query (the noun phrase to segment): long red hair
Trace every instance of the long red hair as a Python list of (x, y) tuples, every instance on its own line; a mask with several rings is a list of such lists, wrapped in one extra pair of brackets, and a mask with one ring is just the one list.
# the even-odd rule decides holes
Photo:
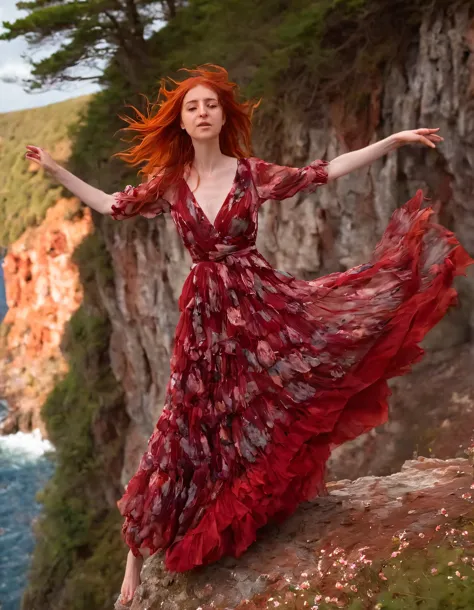
[[(197, 85), (207, 86), (216, 93), (223, 110), (226, 121), (219, 135), (220, 147), (223, 154), (240, 158), (253, 155), (251, 139), (252, 117), (254, 109), (258, 107), (261, 101), (237, 102), (238, 85), (229, 81), (227, 72), (223, 67), (212, 64), (204, 64), (194, 69), (180, 68), (193, 75), (182, 81), (176, 81), (169, 77), (162, 79), (156, 102), (152, 105), (144, 94), (147, 104), (147, 117), (133, 106), (129, 105), (137, 114), (138, 120), (125, 116), (118, 116), (130, 125), (120, 130), (137, 132), (132, 141), (139, 139), (139, 143), (122, 152), (113, 154), (133, 166), (146, 163), (138, 173), (147, 176), (158, 173), (161, 175), (159, 190), (162, 194), (168, 187), (178, 182), (183, 176), (185, 167), (192, 163), (194, 156), (194, 150), (190, 136), (180, 126), (181, 107), (186, 93)], [(166, 84), (167, 79), (177, 87), (168, 90)], [(153, 113), (158, 105), (158, 111)]]

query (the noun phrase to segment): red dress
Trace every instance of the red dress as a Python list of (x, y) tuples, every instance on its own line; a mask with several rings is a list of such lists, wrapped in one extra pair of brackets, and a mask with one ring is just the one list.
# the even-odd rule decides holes
[(167, 198), (157, 198), (157, 180), (116, 193), (115, 220), (140, 214), (149, 218), (169, 211), (194, 264), (186, 279), (178, 302), (180, 315), (176, 330), (164, 408), (137, 469), (117, 507), (125, 519), (121, 533), (136, 557), (140, 547), (164, 551), (167, 569), (180, 572), (216, 561), (224, 555), (240, 556), (256, 539), (257, 530), (271, 520), (281, 520), (292, 514), (300, 503), (325, 492), (325, 464), (333, 448), (388, 421), (388, 379), (405, 373), (424, 353), (418, 343), (458, 299), (451, 282), (473, 261), (450, 230), (430, 222), (431, 208), (422, 208), (422, 190), (394, 213), (369, 262), (307, 282), (272, 267), (256, 249), (258, 207), (268, 199), (282, 200), (301, 191), (310, 192), (327, 182), (326, 161), (318, 160), (303, 168), (277, 166), (254, 157), (239, 159), (233, 184), (212, 226), (183, 179)]

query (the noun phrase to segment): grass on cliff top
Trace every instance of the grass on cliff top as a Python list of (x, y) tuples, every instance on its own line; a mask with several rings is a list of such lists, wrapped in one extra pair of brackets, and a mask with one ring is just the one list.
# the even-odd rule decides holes
[[(0, 165), (2, 177), (0, 191), (0, 246), (6, 246), (16, 239), (30, 226), (37, 226), (43, 219), (47, 210), (61, 195), (62, 187), (56, 183), (38, 166), (25, 159), (26, 145), (31, 144), (47, 149), (59, 163), (63, 164), (70, 156), (71, 142), (68, 133), (69, 126), (76, 122), (91, 96), (82, 96), (69, 100), (37, 108), (0, 114)], [(30, 165), (37, 170), (29, 170)]]

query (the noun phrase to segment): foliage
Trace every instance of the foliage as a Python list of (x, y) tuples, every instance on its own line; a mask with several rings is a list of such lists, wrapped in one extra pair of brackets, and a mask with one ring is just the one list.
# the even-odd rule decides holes
[(67, 161), (71, 144), (68, 132), (68, 126), (78, 120), (79, 111), (90, 101), (90, 96), (82, 96), (67, 101), (38, 108), (0, 114), (0, 165), (2, 169), (2, 183), (0, 189), (0, 245), (6, 246), (18, 238), (28, 227), (36, 226), (43, 220), (47, 210), (58, 198), (62, 193), (62, 187), (53, 181), (53, 179), (36, 164), (25, 160), (26, 144), (35, 144), (48, 150), (59, 163)]
[[(6, 31), (0, 35), (0, 40), (12, 40), (21, 36), (26, 36), (30, 46), (45, 48), (50, 42), (57, 42), (58, 38), (62, 41), (62, 45), (50, 55), (36, 62), (30, 58), (33, 78), (27, 79), (31, 90), (38, 89), (68, 81), (100, 81), (100, 74), (105, 63), (115, 61), (119, 63), (126, 76), (133, 82), (140, 71), (147, 64), (148, 58), (146, 35), (146, 28), (159, 18), (171, 19), (182, 4), (181, 0), (146, 0), (112, 3), (108, 0), (84, 0), (80, 2), (68, 0), (32, 0), (18, 2), (16, 7), (29, 13), (12, 23), (2, 22)], [(97, 69), (94, 76), (84, 76), (73, 69), (84, 66)]]

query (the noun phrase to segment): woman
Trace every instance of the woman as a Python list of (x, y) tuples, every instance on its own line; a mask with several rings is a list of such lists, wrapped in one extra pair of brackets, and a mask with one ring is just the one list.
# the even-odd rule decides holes
[(164, 408), (139, 465), (118, 505), (124, 519), (123, 536), (130, 548), (118, 607), (130, 601), (139, 582), (143, 555), (165, 549), (165, 564), (171, 571), (183, 571), (218, 560), (225, 554), (240, 556), (256, 538), (256, 531), (270, 520), (284, 520), (302, 501), (326, 492), (324, 481), (325, 464), (333, 448), (387, 421), (388, 378), (405, 373), (424, 354), (418, 343), (457, 299), (452, 280), (474, 262), (449, 230), (430, 222), (431, 208), (422, 208), (422, 190), (395, 213), (368, 263), (306, 282), (273, 268), (255, 248), (259, 205), (271, 199), (281, 200), (303, 191), (308, 193), (410, 142), (433, 147), (444, 139), (433, 129), (424, 128), (399, 132), (360, 150), (344, 154), (330, 161), (316, 160), (301, 169), (276, 165), (251, 156), (251, 115), (257, 104), (236, 101), (236, 87), (222, 67), (203, 65), (168, 92), (163, 82), (160, 91), (166, 97), (155, 114), (129, 122), (128, 130), (140, 132), (140, 143), (120, 155), (134, 165), (142, 162), (149, 181), (110, 195), (92, 187), (57, 165), (43, 149), (29, 145), (26, 157), (39, 163), (87, 205), (118, 220), (140, 215), (152, 218), (169, 211), (194, 262), (183, 287)]

